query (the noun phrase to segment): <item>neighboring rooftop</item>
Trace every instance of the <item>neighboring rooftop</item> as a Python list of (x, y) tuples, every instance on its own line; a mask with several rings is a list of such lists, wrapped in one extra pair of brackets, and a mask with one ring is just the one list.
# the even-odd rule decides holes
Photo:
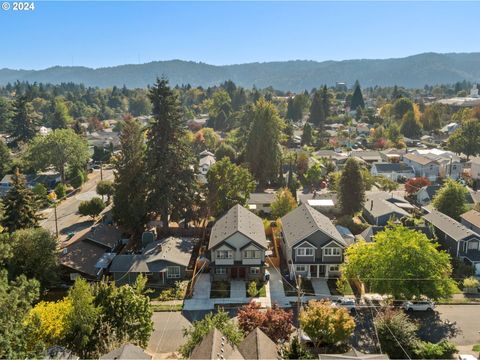
[(274, 202), (276, 198), (276, 194), (274, 192), (268, 193), (262, 192), (264, 193), (251, 193), (248, 200), (247, 199), (247, 204), (270, 204)]
[(480, 212), (473, 209), (471, 210), (470, 210), (461, 215), (461, 218), (462, 220), (467, 222), (478, 228), (480, 228)]
[(368, 192), (365, 198), (364, 209), (368, 212), (374, 217), (378, 217), (386, 215), (393, 213), (403, 216), (408, 216), (408, 213), (404, 209), (396, 204), (408, 203), (405, 199), (393, 195), (386, 192)]
[(281, 218), (282, 226), (285, 239), (289, 246), (294, 246), (297, 242), (306, 238), (317, 231), (321, 231), (344, 246), (348, 246), (349, 245), (338, 231), (329, 218), (319, 212), (307, 204), (304, 203)]
[(378, 173), (390, 173), (394, 172), (399, 173), (414, 173), (414, 169), (410, 166), (402, 162), (395, 163), (383, 162), (378, 162), (373, 164), (376, 168)]
[(139, 347), (132, 344), (128, 343), (104, 355), (99, 358), (101, 360), (106, 360), (110, 359), (115, 360), (149, 360), (153, 357), (145, 353), (143, 349)]
[(453, 239), (457, 241), (465, 239), (474, 236), (478, 236), (477, 234), (460, 223), (459, 222), (435, 209), (429, 209), (430, 212), (423, 216), (425, 220), (433, 225), (441, 231), (446, 234)]
[(436, 161), (424, 156), (410, 153), (403, 155), (404, 160), (405, 159), (407, 159), (413, 162), (417, 163), (421, 165), (426, 165), (431, 163), (435, 163)]
[(277, 359), (281, 359), (281, 357), (279, 356), (277, 347), (273, 341), (261, 330), (257, 327), (246, 336), (243, 341), (239, 344), (238, 348), (240, 352), (244, 359), (266, 359), (270, 360)]
[(384, 354), (369, 354), (363, 353), (353, 348), (349, 352), (342, 354), (319, 354), (318, 356), (319, 360), (389, 360), (388, 355)]

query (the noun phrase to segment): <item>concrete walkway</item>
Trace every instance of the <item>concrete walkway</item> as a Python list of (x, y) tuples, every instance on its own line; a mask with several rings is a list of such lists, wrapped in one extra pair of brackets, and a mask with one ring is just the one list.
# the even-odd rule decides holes
[(271, 302), (272, 304), (276, 304), (280, 307), (290, 307), (290, 302), (289, 298), (285, 294), (283, 285), (282, 276), (276, 268), (270, 267), (269, 269), (270, 275), (270, 279), (269, 283)]
[(211, 285), (210, 274), (199, 274), (195, 283), (193, 294), (192, 298), (197, 299), (210, 299)]
[(315, 297), (320, 298), (330, 298), (331, 294), (326, 279), (312, 278), (311, 281), (315, 294)]
[(246, 297), (246, 285), (245, 281), (239, 280), (232, 280), (230, 283), (230, 298), (240, 299)]

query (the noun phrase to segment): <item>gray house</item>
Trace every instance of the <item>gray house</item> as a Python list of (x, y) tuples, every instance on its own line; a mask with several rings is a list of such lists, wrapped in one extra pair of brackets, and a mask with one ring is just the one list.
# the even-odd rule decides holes
[(410, 166), (404, 163), (399, 163), (380, 162), (372, 164), (371, 173), (374, 176), (382, 176), (387, 178), (393, 181), (397, 181), (398, 179), (402, 177), (406, 179), (410, 179), (416, 176), (415, 175), (414, 169)]
[(405, 216), (408, 216), (408, 212), (404, 209), (412, 208), (408, 201), (400, 197), (384, 192), (372, 192), (366, 194), (365, 202), (363, 208), (363, 215), (368, 222), (372, 225), (376, 225), (383, 226), (387, 225), (388, 221), (392, 219), (399, 219)]
[(163, 240), (152, 242), (146, 245), (141, 254), (121, 254), (116, 256), (112, 262), (109, 271), (118, 285), (134, 283), (139, 275), (141, 274), (147, 277), (149, 284), (158, 285), (163, 285), (172, 284), (180, 280), (188, 278), (191, 274), (188, 268), (192, 254), (193, 248), (199, 239), (189, 238), (170, 237)]
[(461, 215), (461, 223), (468, 228), (478, 234), (480, 234), (480, 212), (472, 209), (468, 211)]
[(210, 238), (208, 249), (210, 253), (212, 275), (214, 279), (263, 279), (264, 275), (265, 255), (268, 245), (263, 224), (262, 219), (250, 211), (240, 205), (236, 205), (229, 210), (225, 215), (218, 219), (212, 228)]
[(424, 216), (425, 221), (433, 227), (434, 234), (443, 248), (449, 252), (454, 257), (459, 258), (468, 264), (470, 264), (475, 267), (475, 271), (477, 275), (480, 275), (480, 235), (448, 216), (432, 208), (429, 213)]
[(438, 162), (424, 156), (410, 153), (403, 155), (403, 162), (408, 165), (413, 167), (416, 176), (425, 177), (432, 181), (436, 181), (439, 176), (440, 166)]
[(298, 274), (309, 278), (332, 277), (336, 277), (340, 275), (339, 266), (344, 260), (344, 249), (351, 244), (344, 238), (328, 218), (307, 204), (303, 204), (281, 218), (282, 226), (282, 251), (288, 265), (291, 278)]

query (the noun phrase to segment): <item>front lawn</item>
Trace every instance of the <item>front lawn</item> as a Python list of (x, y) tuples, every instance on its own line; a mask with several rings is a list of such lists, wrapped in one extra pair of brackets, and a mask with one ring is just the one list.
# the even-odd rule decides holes
[(230, 282), (226, 281), (212, 281), (211, 286), (210, 298), (229, 298), (230, 296)]
[[(291, 281), (287, 281), (286, 279), (283, 279), (283, 285), (286, 297), (287, 296), (297, 296), (296, 283)], [(310, 280), (305, 278), (302, 278), (301, 283), (301, 290), (304, 295), (314, 295), (314, 290), (312, 284)]]
[(349, 295), (353, 295), (353, 291), (348, 281), (337, 282), (337, 279), (327, 279), (327, 283), (329, 288), (330, 293), (335, 296)]

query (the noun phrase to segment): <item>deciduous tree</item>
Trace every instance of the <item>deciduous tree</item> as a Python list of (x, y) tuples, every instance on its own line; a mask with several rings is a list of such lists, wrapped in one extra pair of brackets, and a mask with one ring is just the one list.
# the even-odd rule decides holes
[(448, 147), (453, 151), (457, 153), (464, 153), (467, 157), (467, 161), (470, 156), (475, 156), (480, 154), (480, 121), (473, 119), (465, 121), (461, 126), (460, 129), (458, 129), (452, 134), (448, 140)]
[(89, 216), (94, 220), (96, 219), (105, 208), (105, 204), (102, 200), (102, 199), (98, 197), (93, 198), (89, 200), (83, 201), (79, 204), (78, 212), (83, 216)]
[(432, 183), (425, 177), (417, 177), (415, 178), (409, 179), (405, 184), (405, 191), (410, 195), (414, 194), (415, 193), (425, 186), (428, 186)]
[(457, 182), (451, 179), (447, 179), (443, 186), (438, 190), (433, 200), (433, 206), (439, 211), (457, 220), (460, 220), (460, 215), (466, 211), (466, 198), (468, 195), (468, 190), (464, 186)]
[(422, 127), (421, 129), (421, 124), (417, 121), (413, 112), (414, 111), (409, 111), (402, 117), (402, 121), (400, 129), (401, 133), (405, 136), (411, 138), (417, 138), (421, 135)]
[(272, 215), (274, 218), (278, 218), (282, 217), (288, 213), (292, 210), (297, 207), (297, 202), (288, 188), (282, 188), (277, 191), (275, 201), (272, 203), (271, 208)]
[(107, 203), (111, 202), (110, 201), (110, 197), (114, 194), (114, 185), (112, 181), (104, 180), (97, 183), (96, 193), (102, 196), (107, 196)]

